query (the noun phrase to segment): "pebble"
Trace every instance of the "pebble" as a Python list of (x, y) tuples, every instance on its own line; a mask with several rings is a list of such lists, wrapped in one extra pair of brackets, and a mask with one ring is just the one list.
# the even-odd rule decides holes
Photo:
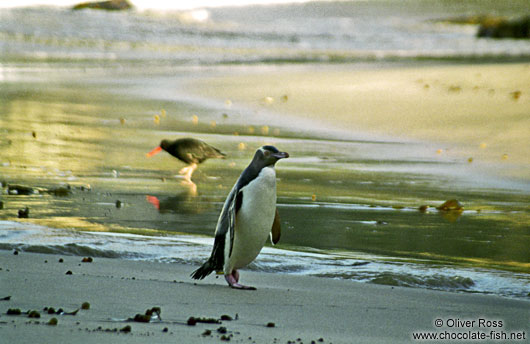
[(41, 316), (39, 312), (35, 310), (31, 311), (30, 311), (28, 315), (29, 318), (40, 318)]
[(23, 209), (18, 210), (18, 218), (28, 218), (29, 216), (29, 209), (30, 208), (26, 207)]

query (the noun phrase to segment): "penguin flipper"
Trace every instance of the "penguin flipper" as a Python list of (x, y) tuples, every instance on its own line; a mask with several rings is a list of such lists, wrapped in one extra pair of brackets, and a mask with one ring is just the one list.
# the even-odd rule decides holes
[(275, 215), (270, 235), (271, 241), (273, 245), (277, 244), (279, 242), (281, 234), (281, 226), (279, 213), (277, 207), (276, 210)]
[(239, 191), (236, 195), (232, 200), (228, 209), (229, 227), (230, 242), (229, 257), (231, 256), (232, 252), (234, 239), (235, 235), (234, 234), (236, 218), (237, 213), (241, 207), (243, 199), (243, 192)]

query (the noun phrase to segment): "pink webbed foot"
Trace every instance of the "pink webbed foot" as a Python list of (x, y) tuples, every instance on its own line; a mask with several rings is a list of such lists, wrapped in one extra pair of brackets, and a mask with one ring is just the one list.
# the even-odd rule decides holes
[(230, 287), (235, 289), (246, 290), (256, 290), (256, 288), (251, 286), (246, 286), (238, 283), (239, 278), (239, 274), (237, 270), (234, 270), (231, 274), (225, 275), (225, 278)]

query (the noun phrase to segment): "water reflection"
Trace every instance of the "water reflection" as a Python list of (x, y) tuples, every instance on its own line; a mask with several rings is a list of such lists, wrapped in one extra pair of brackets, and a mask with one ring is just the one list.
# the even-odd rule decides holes
[[(17, 210), (27, 207), (31, 210), (25, 221), (67, 229), (156, 235), (182, 233), (212, 236), (220, 209), (232, 185), (251, 159), (254, 149), (266, 143), (274, 144), (298, 157), (277, 165), (279, 210), (284, 230), (278, 247), (376, 253), (389, 257), (420, 258), (434, 263), (445, 262), (526, 272), (530, 271), (528, 260), (528, 198), (525, 193), (496, 189), (474, 189), (460, 179), (463, 167), (457, 162), (430, 157), (431, 149), (408, 143), (345, 141), (318, 138), (282, 129), (283, 137), (233, 134), (246, 132), (245, 127), (223, 121), (224, 103), (215, 110), (197, 108), (185, 103), (163, 103), (158, 100), (126, 97), (102, 92), (82, 84), (65, 87), (55, 84), (46, 88), (39, 84), (21, 86), (14, 83), (0, 88), (0, 174), (4, 183), (1, 196), (5, 208), (0, 211), (0, 219), (18, 221)], [(201, 138), (227, 153), (227, 160), (212, 160), (193, 176), (196, 183), (183, 183), (174, 177), (175, 159), (168, 155), (162, 156), (154, 163), (143, 154), (161, 137), (182, 135)], [(27, 186), (56, 191), (25, 196), (8, 194), (6, 184)], [(455, 198), (463, 202), (466, 210), (462, 212), (443, 212), (433, 209), (446, 200)], [(159, 113), (162, 106), (168, 114), (157, 124), (152, 121), (153, 113)], [(191, 113), (197, 113), (205, 125), (193, 124)], [(215, 128), (207, 124), (216, 119), (218, 124)], [(67, 183), (72, 190), (59, 189)], [(428, 204), (423, 213), (417, 207)], [(118, 199), (123, 206), (119, 209), (115, 205)], [(81, 189), (90, 184), (90, 191)]]
[(146, 200), (156, 209), (162, 214), (170, 213), (181, 214), (200, 214), (211, 209), (212, 207), (211, 203), (206, 202), (199, 197), (195, 189), (190, 188), (190, 189), (182, 192), (175, 196), (162, 198), (160, 200), (158, 197), (150, 195), (146, 195)]

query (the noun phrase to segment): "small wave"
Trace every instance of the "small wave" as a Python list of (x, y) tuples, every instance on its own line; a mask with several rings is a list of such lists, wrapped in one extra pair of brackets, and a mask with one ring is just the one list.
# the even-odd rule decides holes
[(457, 276), (448, 276), (435, 274), (429, 276), (421, 277), (408, 274), (383, 273), (371, 280), (370, 283), (395, 286), (416, 287), (425, 287), (431, 289), (436, 289), (454, 291), (468, 290), (476, 284), (471, 278), (455, 275)]
[[(265, 247), (259, 256), (247, 269), (262, 272), (306, 275), (329, 278), (343, 279), (360, 282), (396, 286), (432, 289), (437, 290), (493, 294), (510, 297), (527, 298), (530, 278), (527, 274), (520, 274), (501, 271), (437, 265), (433, 266), (424, 261), (399, 260), (353, 252), (328, 252), (301, 248), (281, 249), (274, 247)], [(199, 266), (209, 257), (214, 238), (190, 235), (149, 236), (127, 233), (97, 232), (80, 232), (10, 221), (0, 221), (0, 249), (50, 254), (143, 260)]]
[(17, 250), (23, 252), (37, 253), (48, 254), (78, 256), (84, 256), (108, 258), (147, 258), (140, 255), (127, 252), (121, 253), (109, 250), (99, 250), (86, 246), (74, 244), (58, 245), (38, 245), (16, 244), (8, 244), (0, 243), (0, 250)]

